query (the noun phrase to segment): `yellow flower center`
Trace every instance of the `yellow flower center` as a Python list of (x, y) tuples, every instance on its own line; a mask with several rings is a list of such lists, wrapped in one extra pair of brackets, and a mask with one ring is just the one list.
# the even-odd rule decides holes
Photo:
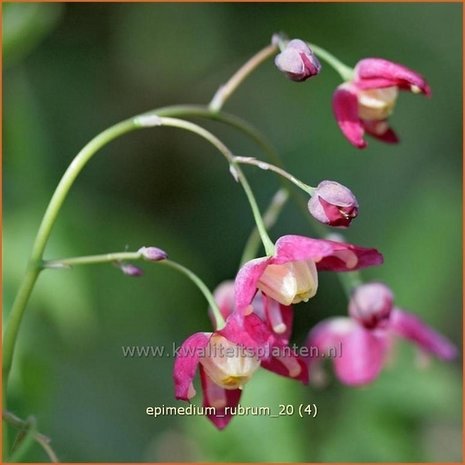
[(387, 88), (366, 90), (358, 92), (358, 111), (360, 119), (369, 120), (384, 120), (391, 114), (395, 106), (396, 100), (398, 95), (398, 91), (397, 87), (389, 87)]
[(249, 381), (253, 374), (260, 367), (260, 360), (250, 351), (231, 342), (222, 336), (213, 334), (206, 348), (204, 356), (199, 360), (211, 380), (217, 385), (227, 390), (241, 389), (243, 385)]
[(257, 285), (259, 289), (271, 298), (284, 305), (296, 304), (302, 302), (306, 302), (315, 295), (318, 287), (318, 277), (315, 263), (310, 260), (306, 261), (301, 261), (289, 262), (282, 265), (277, 265), (273, 264), (267, 266)]

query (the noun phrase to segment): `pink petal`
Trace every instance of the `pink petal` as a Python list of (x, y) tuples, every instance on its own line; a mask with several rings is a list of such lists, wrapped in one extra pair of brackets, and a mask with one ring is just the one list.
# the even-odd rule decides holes
[[(213, 293), (214, 300), (217, 304), (224, 319), (227, 319), (231, 313), (235, 310), (234, 287), (234, 280), (227, 280), (218, 285)], [(214, 327), (216, 324), (216, 319), (212, 313), (211, 309), (209, 307), (209, 316), (212, 323)]]
[(352, 145), (358, 148), (365, 148), (367, 145), (363, 138), (364, 134), (364, 129), (358, 114), (358, 99), (354, 90), (346, 84), (337, 88), (333, 96), (333, 112), (337, 122), (342, 132)]
[[(292, 306), (286, 306), (281, 304), (277, 302), (265, 295), (263, 297), (265, 304), (265, 309), (267, 317), (267, 321), (270, 327), (270, 329), (276, 333), (277, 337), (281, 339), (283, 343), (288, 344), (292, 332), (293, 316), (293, 310)], [(282, 332), (276, 332), (277, 321), (278, 317), (281, 321), (280, 322), (284, 329)], [(279, 314), (279, 317), (275, 316)]]
[(294, 235), (287, 235), (280, 237), (276, 243), (276, 250), (275, 255), (271, 261), (275, 264), (282, 264), (293, 261), (303, 261), (308, 260), (319, 261), (322, 257), (330, 255), (333, 249), (332, 245), (328, 241), (310, 238), (309, 237)]
[(245, 312), (247, 308), (251, 303), (257, 291), (257, 284), (259, 280), (270, 260), (270, 257), (262, 257), (250, 261), (244, 264), (237, 274), (235, 281), (235, 297), (236, 307), (238, 311)]
[(380, 78), (373, 79), (360, 79), (355, 82), (356, 87), (360, 90), (364, 90), (377, 89), (392, 87), (398, 87), (397, 82), (390, 79)]
[(292, 331), (293, 315), (293, 310), (291, 306), (285, 306), (272, 299), (262, 292), (257, 293), (252, 302), (253, 309), (253, 313), (266, 323), (270, 331), (279, 339), (285, 343), (288, 343)]
[(387, 121), (363, 121), (364, 127), (367, 133), (376, 138), (386, 143), (395, 144), (399, 142), (399, 138), (392, 128), (388, 127), (383, 130), (383, 126), (388, 124)]
[(384, 258), (376, 249), (366, 248), (351, 244), (320, 239), (313, 239), (302, 236), (290, 235), (280, 237), (276, 244), (276, 255), (273, 259), (273, 263), (280, 264), (291, 261), (304, 260), (311, 260), (315, 261), (318, 270), (349, 271), (358, 269), (369, 266), (382, 264)]
[(276, 374), (298, 380), (305, 384), (308, 384), (308, 369), (304, 360), (300, 357), (298, 357), (294, 350), (287, 346), (280, 347), (274, 346), (272, 350), (273, 355), (277, 350), (283, 354), (276, 357), (274, 356), (266, 360), (261, 360), (261, 367), (262, 367)]
[[(366, 248), (351, 244), (345, 243), (336, 243), (344, 247), (338, 248), (335, 245), (332, 255), (323, 258), (317, 265), (318, 270), (343, 271), (349, 271), (356, 270), (370, 266), (375, 266), (383, 263), (383, 255), (374, 248)], [(325, 241), (329, 243), (333, 241)]]
[(375, 380), (379, 375), (382, 369), (385, 355), (385, 345), (382, 340), (372, 332), (367, 330), (358, 324), (352, 332), (345, 335), (341, 338), (342, 356), (334, 358), (334, 366), (337, 377), (344, 383), (348, 385), (360, 385), (367, 384)]
[(431, 91), (429, 85), (421, 75), (410, 69), (404, 66), (384, 59), (376, 58), (368, 58), (359, 61), (355, 68), (356, 82), (358, 86), (359, 81), (385, 79), (390, 81), (399, 88), (414, 91), (416, 89), (426, 95), (431, 96)]
[[(201, 365), (200, 370), (201, 383), (203, 392), (203, 407), (214, 407), (214, 414), (207, 413), (206, 415), (209, 419), (218, 429), (222, 430), (228, 425), (232, 418), (230, 410), (238, 405), (242, 392), (240, 389), (230, 390), (226, 390), (218, 386), (210, 380)], [(230, 407), (228, 410), (226, 414), (226, 407)]]
[(389, 322), (389, 328), (396, 334), (412, 341), (418, 345), (422, 349), (435, 355), (439, 358), (446, 360), (450, 360), (456, 357), (457, 353), (457, 348), (446, 338), (424, 323), (421, 319), (414, 315), (399, 309), (395, 308), (391, 314)]
[(184, 341), (184, 342), (180, 348), (174, 364), (174, 370), (173, 374), (175, 387), (175, 395), (177, 399), (186, 400), (190, 400), (195, 393), (192, 385), (197, 369), (199, 363), (199, 359), (203, 350), (207, 345), (212, 334), (199, 332), (194, 334)]
[(319, 197), (318, 200), (327, 218), (326, 224), (327, 223), (334, 227), (347, 228), (350, 224), (353, 218), (355, 218), (358, 214), (358, 207), (342, 207), (335, 205), (331, 204), (321, 197)]
[(321, 66), (318, 60), (306, 43), (298, 39), (290, 40), (286, 47), (275, 59), (275, 63), (279, 70), (283, 72), (291, 79), (295, 81), (303, 81), (319, 73), (321, 68)]
[(238, 312), (234, 312), (227, 320), (224, 328), (216, 333), (219, 334), (235, 344), (248, 348), (257, 350), (261, 348), (265, 348), (269, 346), (274, 337), (270, 330), (267, 326), (258, 316), (253, 313), (245, 316)]
[[(350, 318), (333, 318), (324, 321), (319, 324), (310, 332), (306, 344), (310, 351), (309, 365), (318, 362), (318, 358), (330, 355), (330, 348), (333, 348), (332, 359), (336, 375), (341, 382), (348, 385), (362, 385), (373, 381), (379, 374), (382, 368), (387, 345), (382, 338), (367, 330)], [(319, 357), (312, 356), (316, 348)], [(341, 353), (336, 353), (339, 346)]]

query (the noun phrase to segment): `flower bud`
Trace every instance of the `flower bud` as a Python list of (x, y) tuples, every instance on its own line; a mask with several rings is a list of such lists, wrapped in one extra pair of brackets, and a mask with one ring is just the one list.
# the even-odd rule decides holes
[(134, 265), (124, 263), (119, 265), (120, 268), (123, 273), (128, 276), (134, 277), (138, 277), (143, 275), (143, 270), (138, 267)]
[(303, 81), (319, 73), (321, 68), (321, 64), (313, 52), (303, 40), (295, 39), (288, 42), (284, 50), (275, 57), (275, 64), (279, 70), (283, 72), (293, 81)]
[(369, 283), (358, 286), (351, 297), (349, 304), (349, 312), (350, 316), (358, 321), (368, 328), (373, 328), (377, 327), (389, 318), (393, 307), (393, 295), (391, 290), (385, 285), (381, 283)]
[(141, 247), (138, 251), (142, 256), (145, 260), (152, 261), (159, 261), (167, 259), (168, 257), (167, 253), (161, 249), (160, 249), (156, 247)]
[(322, 223), (336, 227), (340, 227), (344, 228), (349, 226), (350, 222), (358, 215), (358, 203), (352, 192), (346, 187), (334, 181), (322, 181), (317, 187), (308, 203), (308, 207), (309, 211), (313, 217)]

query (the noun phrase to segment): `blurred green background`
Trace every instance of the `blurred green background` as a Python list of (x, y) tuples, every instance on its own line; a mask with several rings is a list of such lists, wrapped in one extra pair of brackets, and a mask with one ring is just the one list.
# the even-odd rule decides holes
[[(3, 4), (4, 83), (3, 87), (4, 183), (4, 319), (8, 316), (41, 217), (58, 180), (78, 150), (95, 135), (117, 121), (146, 110), (170, 104), (208, 102), (217, 87), (278, 31), (318, 43), (352, 66), (362, 57), (379, 56), (403, 63), (427, 76), (434, 92), (431, 100), (403, 93), (391, 121), (401, 138), (400, 146), (387, 146), (370, 139), (367, 151), (357, 151), (343, 139), (331, 114), (330, 101), (339, 78), (327, 65), (319, 77), (298, 85), (280, 75), (270, 60), (241, 87), (225, 108), (247, 119), (269, 136), (290, 170), (312, 185), (328, 177), (351, 187), (361, 205), (360, 216), (347, 233), (349, 241), (379, 248), (385, 254), (385, 266), (363, 272), (365, 278), (382, 280), (392, 286), (399, 306), (414, 311), (461, 346), (461, 198), (462, 96), (461, 4)], [(316, 419), (237, 417), (224, 432), (219, 432), (203, 417), (146, 417), (146, 406), (181, 405), (173, 396), (171, 359), (123, 358), (122, 345), (179, 344), (192, 332), (210, 330), (205, 301), (194, 286), (172, 270), (146, 265), (143, 279), (127, 278), (114, 267), (104, 265), (42, 274), (22, 325), (9, 396), (9, 408), (22, 418), (35, 414), (41, 432), (49, 436), (61, 461), (461, 461), (461, 360), (448, 365), (433, 360), (427, 368), (419, 366), (414, 348), (401, 342), (389, 366), (375, 383), (362, 389), (347, 388), (331, 378), (325, 389), (308, 388), (261, 370), (247, 386), (242, 399), (243, 406), (316, 403), (320, 411)], [(103, 149), (79, 178), (62, 211), (46, 253), (49, 258), (136, 249), (143, 245), (156, 245), (199, 274), (211, 288), (235, 275), (242, 249), (253, 224), (242, 190), (230, 177), (223, 159), (201, 139), (173, 129), (153, 129), (130, 134)], [(335, 275), (323, 273), (317, 298), (296, 308), (295, 342), (302, 343), (309, 328), (328, 315), (346, 315), (346, 298)], [(274, 239), (285, 233), (312, 235), (311, 226), (294, 205), (289, 205), (271, 234)], [(262, 156), (255, 146), (238, 133), (217, 123), (203, 123), (241, 155)], [(280, 184), (272, 174), (246, 169), (262, 208)], [(46, 460), (42, 451), (34, 447), (26, 459)]]

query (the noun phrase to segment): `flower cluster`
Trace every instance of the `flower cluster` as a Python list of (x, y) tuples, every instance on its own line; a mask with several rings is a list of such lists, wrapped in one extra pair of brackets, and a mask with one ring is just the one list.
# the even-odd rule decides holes
[[(451, 360), (458, 354), (455, 346), (418, 317), (395, 306), (393, 292), (381, 282), (364, 283), (358, 270), (383, 264), (383, 257), (377, 249), (346, 243), (341, 236), (323, 234), (324, 239), (287, 234), (273, 241), (267, 232), (277, 219), (290, 190), (282, 188), (276, 194), (267, 212), (263, 216), (241, 165), (251, 165), (277, 174), (304, 192), (303, 210), (325, 227), (348, 228), (359, 213), (359, 203), (351, 189), (333, 180), (323, 180), (313, 187), (287, 172), (283, 167), (276, 152), (256, 129), (234, 115), (222, 112), (221, 108), (244, 79), (267, 58), (274, 56), (275, 65), (289, 80), (302, 83), (318, 76), (322, 69), (319, 58), (329, 64), (343, 79), (333, 94), (333, 113), (342, 133), (354, 147), (361, 149), (366, 147), (365, 134), (387, 143), (395, 143), (399, 140), (388, 120), (393, 111), (400, 89), (431, 96), (430, 86), (422, 76), (406, 67), (380, 58), (361, 59), (353, 70), (322, 48), (299, 39), (290, 40), (278, 33), (268, 45), (249, 60), (217, 91), (208, 105), (175, 105), (137, 115), (107, 129), (85, 146), (76, 156), (61, 179), (42, 220), (22, 283), (9, 313), (4, 335), (3, 371), (5, 389), (8, 384), (19, 327), (27, 304), (39, 273), (47, 269), (66, 269), (73, 266), (112, 262), (125, 276), (136, 277), (143, 275), (143, 270), (131, 261), (143, 261), (178, 270), (196, 284), (208, 302), (212, 327), (189, 336), (177, 351), (173, 374), (176, 399), (189, 402), (196, 396), (195, 379), (199, 373), (205, 413), (216, 428), (223, 429), (228, 425), (239, 403), (243, 390), (260, 368), (307, 385), (322, 379), (322, 360), (331, 356), (336, 378), (345, 385), (358, 386), (376, 381), (391, 354), (395, 339), (404, 338), (423, 352), (444, 360)], [(172, 261), (164, 250), (154, 247), (142, 247), (137, 250), (45, 261), (44, 253), (53, 226), (72, 184), (91, 157), (108, 142), (134, 129), (169, 127), (193, 133), (216, 148), (226, 159), (230, 174), (244, 189), (256, 226), (245, 246), (240, 268), (233, 280), (222, 283), (213, 294), (199, 277), (180, 263)], [(320, 274), (324, 271), (336, 272), (348, 297), (348, 315), (326, 318), (309, 331), (305, 344), (300, 347), (292, 341), (294, 325), (294, 306), (312, 299), (318, 292)], [(186, 118), (199, 116), (221, 121), (244, 133), (275, 161), (276, 165), (255, 158), (235, 155), (214, 133)], [(15, 439), (12, 455), (4, 454), (11, 463), (27, 450), (29, 440), (40, 436), (29, 421), (13, 420), (30, 428)], [(263, 245), (265, 256), (259, 256), (259, 239)], [(337, 347), (341, 348), (336, 355), (332, 350)]]
[[(348, 316), (327, 318), (310, 330), (305, 345), (309, 349), (304, 356), (290, 346), (293, 327), (293, 306), (311, 300), (318, 291), (319, 271), (355, 274), (358, 269), (383, 264), (383, 256), (375, 248), (367, 248), (337, 240), (318, 239), (295, 235), (284, 235), (274, 243), (264, 241), (267, 256), (245, 260), (234, 280), (221, 283), (214, 293), (214, 307), (209, 308), (214, 331), (196, 333), (185, 340), (175, 362), (174, 377), (176, 399), (190, 401), (195, 395), (194, 378), (199, 371), (203, 396), (203, 406), (216, 408), (207, 415), (217, 428), (222, 429), (229, 423), (233, 409), (239, 402), (243, 389), (259, 367), (306, 384), (319, 379), (321, 359), (328, 356), (330, 348), (340, 345), (342, 352), (332, 359), (336, 376), (344, 384), (354, 386), (370, 383), (378, 377), (390, 352), (395, 338), (400, 337), (411, 341), (423, 351), (444, 360), (455, 358), (456, 349), (448, 340), (430, 328), (419, 318), (394, 306), (393, 292), (383, 283), (359, 284), (351, 289)], [(337, 65), (347, 79), (335, 91), (333, 101), (334, 114), (341, 130), (350, 143), (359, 148), (365, 148), (364, 133), (389, 143), (399, 141), (387, 120), (393, 109), (400, 89), (429, 96), (431, 92), (427, 82), (418, 74), (403, 66), (381, 59), (371, 58), (359, 61), (353, 70), (347, 70), (344, 64)], [(359, 212), (359, 204), (351, 190), (337, 182), (324, 180), (313, 189), (277, 167), (248, 157), (235, 157), (234, 162), (252, 164), (282, 174), (309, 194), (308, 210), (317, 221), (331, 227), (347, 228)], [(281, 49), (275, 60), (277, 68), (293, 81), (304, 81), (319, 74), (321, 65), (310, 45), (300, 39), (288, 40), (278, 37), (273, 40)]]
[[(193, 380), (198, 367), (204, 395), (203, 405), (215, 407), (215, 413), (208, 416), (218, 428), (224, 428), (231, 418), (226, 407), (232, 407), (238, 404), (243, 386), (249, 381), (253, 374), (260, 366), (277, 374), (308, 383), (307, 361), (291, 351), (288, 345), (292, 329), (293, 313), (291, 305), (308, 300), (316, 294), (318, 286), (318, 271), (328, 270), (337, 271), (348, 271), (382, 263), (382, 256), (377, 250), (360, 247), (355, 245), (298, 236), (283, 236), (276, 243), (275, 255), (251, 260), (244, 264), (238, 273), (235, 282), (224, 283), (218, 287), (215, 297), (226, 325), (210, 333), (196, 333), (184, 342), (175, 363), (174, 374), (176, 398), (189, 401), (195, 394)], [(208, 346), (211, 350), (206, 351), (200, 350)]]

